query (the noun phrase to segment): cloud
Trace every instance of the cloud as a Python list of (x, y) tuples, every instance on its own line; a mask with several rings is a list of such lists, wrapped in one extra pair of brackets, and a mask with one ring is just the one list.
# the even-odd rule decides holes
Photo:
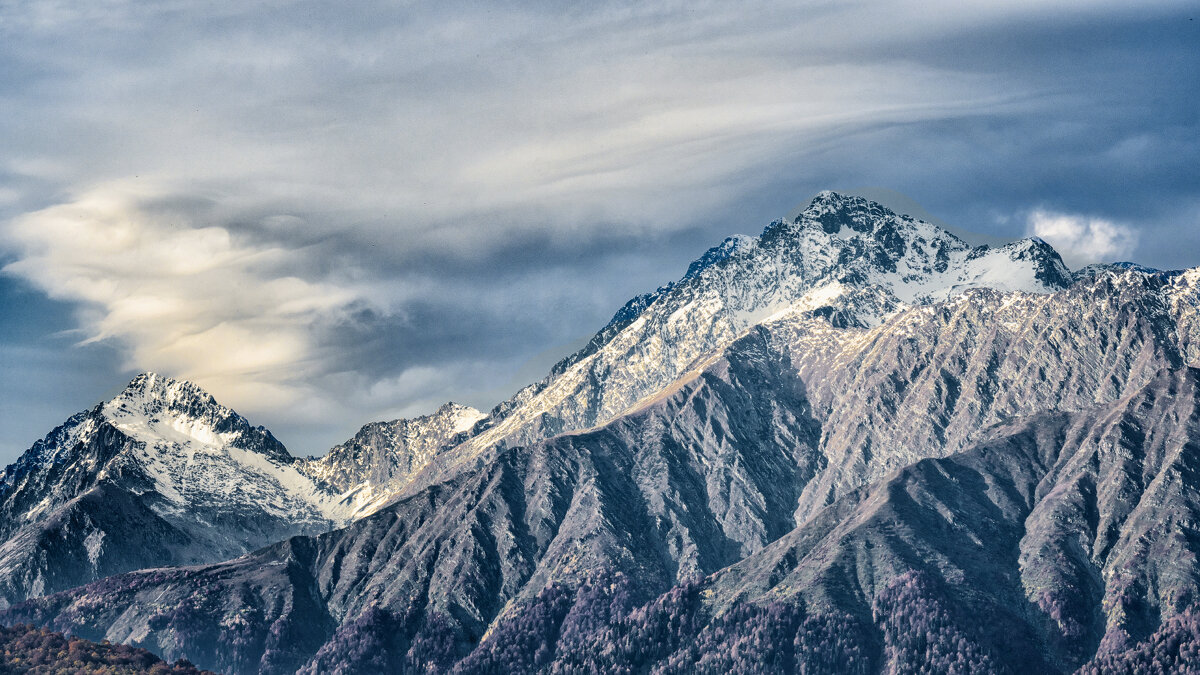
[[(17, 258), (2, 268), (4, 275), (25, 279), (53, 299), (75, 305), (77, 345), (104, 344), (117, 350), (123, 372), (152, 370), (198, 382), (227, 405), (289, 431), (299, 452), (320, 452), (366, 420), (424, 413), (450, 398), (490, 407), (497, 383), (510, 384), (510, 375), (525, 359), (531, 333), (560, 344), (574, 338), (581, 329), (561, 319), (583, 311), (611, 311), (606, 297), (589, 299), (574, 286), (576, 273), (590, 266), (577, 258), (580, 251), (604, 252), (606, 246), (594, 237), (560, 243), (510, 227), (504, 245), (453, 247), (442, 228), (408, 238), (408, 252), (383, 241), (380, 247), (394, 252), (378, 256), (370, 244), (306, 231), (303, 218), (239, 208), (237, 199), (138, 180), (102, 184), (56, 205), (13, 218), (0, 234), (0, 240)], [(533, 272), (503, 269), (514, 257)]]
[(1029, 213), (1026, 219), (1027, 234), (1040, 237), (1056, 248), (1070, 266), (1098, 262), (1112, 262), (1129, 259), (1136, 247), (1138, 239), (1137, 231), (1125, 225), (1100, 218), (1054, 212), (1038, 209)]
[[(485, 407), (526, 361), (598, 328), (624, 300), (682, 274), (688, 261), (728, 234), (759, 229), (821, 188), (877, 184), (909, 194), (948, 223), (1012, 238), (1024, 224), (992, 219), (1039, 203), (1097, 216), (1063, 235), (1085, 257), (1122, 242), (1121, 229), (1181, 231), (1170, 247), (1147, 235), (1140, 239), (1150, 264), (1182, 264), (1200, 242), (1192, 233), (1200, 200), (1191, 169), (1200, 158), (1196, 37), (1185, 20), (1188, 3), (1081, 3), (1068, 10), (1045, 3), (592, 3), (571, 9), (535, 3), (358, 3), (351, 13), (338, 3), (145, 3), (110, 0), (103, 3), (0, 3), (0, 258), (7, 271), (73, 307), (80, 334), (120, 351), (125, 370), (154, 369), (193, 379), (305, 452), (319, 452), (366, 420), (454, 398)], [(1101, 222), (1123, 223), (1108, 240)]]
[[(712, 6), (631, 9), (615, 4), (565, 14), (506, 6), (485, 12), (372, 6), (354, 15), (317, 3), (305, 13), (266, 8), (201, 17), (171, 5), (161, 8), (131, 4), (101, 13), (106, 31), (84, 31), (99, 20), (95, 11), (69, 10), (7, 17), (9, 45), (0, 55), (10, 74), (11, 131), (36, 108), (39, 126), (56, 129), (50, 138), (13, 133), (8, 155), (16, 173), (67, 184), (77, 193), (103, 182), (141, 179), (227, 193), (240, 192), (257, 206), (321, 213), (320, 228), (355, 229), (369, 221), (408, 231), (503, 212), (524, 212), (533, 204), (561, 222), (598, 220), (675, 228), (735, 197), (729, 178), (762, 162), (867, 128), (979, 113), (1022, 104), (1029, 92), (990, 74), (849, 53), (843, 47), (888, 33), (860, 13), (817, 5), (805, 10), (762, 4), (753, 11)], [(82, 38), (78, 50), (60, 49)]]
[[(118, 340), (128, 349), (127, 368), (159, 370), (229, 388), (230, 383), (249, 381), (280, 382), (302, 380), (314, 370), (306, 361), (315, 347), (313, 327), (332, 323), (370, 296), (369, 290), (343, 278), (307, 280), (286, 273), (300, 252), (240, 240), (219, 222), (207, 222), (214, 209), (198, 205), (162, 205), (147, 197), (161, 192), (144, 185), (130, 186), (115, 184), (96, 188), (67, 203), (27, 214), (13, 221), (5, 231), (7, 242), (21, 254), (3, 272), (27, 278), (56, 299), (78, 302), (87, 342)], [(286, 405), (294, 402), (273, 396), (262, 398), (264, 405)]]

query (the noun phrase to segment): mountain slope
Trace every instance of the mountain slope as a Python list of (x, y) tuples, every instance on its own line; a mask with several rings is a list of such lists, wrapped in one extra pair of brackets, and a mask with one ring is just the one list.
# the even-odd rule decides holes
[[(1194, 521), (1197, 414), (1196, 372), (1183, 365), (1193, 351), (1195, 273), (1167, 277), (1131, 272), (1102, 274), (1047, 296), (980, 290), (931, 306), (912, 307), (871, 328), (835, 328), (820, 311), (787, 312), (749, 332), (706, 365), (605, 426), (522, 446), (495, 449), (479, 464), (334, 533), (293, 539), (224, 565), (127, 575), (17, 607), (7, 616), (128, 642), (232, 672), (290, 672), (303, 665), (323, 671), (344, 645), (384, 630), (402, 653), (443, 643), (452, 661), (473, 650), (474, 641), (532, 610), (548, 587), (573, 588), (601, 570), (627, 578), (631, 600), (644, 603), (697, 576), (707, 576), (699, 626), (746, 601), (800, 603), (813, 621), (849, 620), (864, 631), (857, 648), (885, 659), (908, 659), (906, 647), (878, 636), (901, 618), (889, 597), (914, 593), (953, 617), (986, 612), (1031, 646), (1008, 656), (985, 635), (971, 638), (994, 663), (1068, 669), (1090, 658), (1104, 641), (1106, 655), (1149, 635), (1161, 620), (1180, 613), (1197, 590), (1193, 540), (1179, 524)], [(1145, 563), (1149, 550), (1164, 555), (1161, 566)], [(218, 645), (249, 644), (234, 656)], [(933, 579), (912, 585), (910, 572)]]
[(0, 605), (78, 585), (106, 575), (149, 566), (223, 560), (295, 534), (323, 532), (345, 521), (345, 511), (332, 494), (297, 471), (287, 450), (266, 429), (251, 426), (245, 419), (190, 383), (147, 374), (138, 376), (116, 398), (76, 415), (36, 444), (3, 473), (0, 490)]
[[(412, 475), (412, 491), (428, 486), (467, 466), (493, 448), (533, 442), (564, 432), (590, 428), (616, 418), (702, 364), (760, 322), (782, 312), (813, 311), (827, 318), (836, 327), (871, 327), (903, 308), (945, 299), (979, 287), (1045, 293), (1065, 288), (1072, 280), (1057, 253), (1041, 240), (1027, 239), (994, 249), (970, 246), (948, 232), (860, 198), (823, 191), (794, 220), (772, 222), (758, 238), (739, 235), (725, 240), (695, 261), (679, 281), (629, 301), (583, 349), (556, 365), (545, 379), (527, 387), (489, 413), (457, 447), (430, 457), (427, 468)], [(405, 493), (407, 486), (398, 480), (390, 491), (395, 496)]]
[[(476, 472), (401, 501), (336, 532), (314, 538), (296, 538), (232, 562), (215, 566), (123, 575), (14, 609), (13, 615), (48, 621), (53, 607), (61, 611), (75, 634), (121, 634), (128, 642), (231, 672), (289, 672), (303, 663), (342, 625), (374, 607), (414, 618), (412, 630), (419, 628), (425, 615), (446, 615), (460, 635), (479, 637), (507, 602), (548, 582), (603, 567), (628, 569), (645, 580), (647, 591), (667, 587), (697, 572), (715, 572), (794, 527), (788, 514), (804, 477), (780, 482), (781, 471), (793, 475), (818, 432), (800, 392), (788, 398), (789, 385), (778, 377), (778, 364), (764, 358), (762, 341), (748, 338), (747, 355), (719, 367), (653, 407), (596, 432), (564, 436), (526, 448), (510, 448)], [(271, 626), (296, 621), (312, 627), (310, 642), (273, 647)], [(266, 650), (230, 653), (217, 648), (235, 624)], [(309, 615), (299, 618), (280, 598), (304, 598)], [(291, 654), (264, 667), (270, 649)], [(252, 623), (229, 623), (239, 615)]]
[(808, 606), (835, 609), (869, 619), (873, 602), (893, 580), (913, 569), (940, 580), (957, 602), (992, 621), (1025, 627), (1024, 649), (1047, 654), (1062, 668), (1074, 669), (1099, 649), (1104, 653), (1118, 651), (1149, 636), (1162, 620), (1188, 610), (1200, 589), (1200, 569), (1194, 564), (1200, 549), (1200, 497), (1195, 489), (1200, 451), (1194, 440), (1200, 429), (1200, 371), (1188, 369), (1164, 373), (1116, 402), (1084, 413), (1048, 413), (994, 429), (989, 441), (950, 458), (922, 460), (876, 484), (846, 496), (811, 521), (754, 555), (717, 574), (711, 581), (713, 603), (724, 604), (747, 598), (780, 600), (800, 595)]
[[(793, 222), (775, 221), (758, 238), (736, 237), (705, 253), (678, 283), (672, 284), (622, 310), (588, 347), (559, 365), (551, 377), (523, 391), (492, 414), (488, 429), (468, 446), (475, 449), (509, 438), (515, 443), (561, 431), (585, 428), (607, 421), (678, 378), (698, 360), (727, 345), (748, 328), (783, 310), (821, 309), (843, 325), (868, 327), (899, 307), (944, 299), (977, 286), (1042, 293), (1067, 287), (1070, 275), (1053, 249), (1038, 240), (1022, 240), (998, 249), (976, 248), (927, 223), (896, 214), (879, 205), (860, 198), (823, 191)], [(646, 308), (632, 315), (639, 304)]]
[(774, 326), (817, 407), (824, 411), (822, 450), (833, 468), (809, 488), (799, 504), (798, 522), (844, 492), (922, 458), (950, 455), (970, 445), (987, 426), (1048, 410), (1079, 411), (1119, 399), (1130, 388), (1141, 387), (1161, 372), (1193, 363), (1194, 339), (1186, 333), (1195, 322), (1196, 307), (1175, 299), (1195, 291), (1177, 279), (1133, 273), (1098, 276), (1053, 295), (1001, 294), (984, 288), (938, 305), (914, 308), (867, 332), (838, 331), (839, 343), (821, 336), (806, 323), (777, 322)]

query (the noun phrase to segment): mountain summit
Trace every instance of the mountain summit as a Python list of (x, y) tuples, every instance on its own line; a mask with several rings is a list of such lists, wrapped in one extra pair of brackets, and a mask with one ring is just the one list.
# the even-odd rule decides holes
[(174, 436), (177, 441), (185, 444), (198, 443), (204, 446), (236, 447), (261, 454), (277, 462), (290, 463), (293, 459), (286, 449), (271, 433), (261, 426), (252, 426), (239, 414), (217, 403), (211, 395), (190, 382), (168, 378), (154, 373), (143, 373), (134, 378), (122, 392), (103, 406), (103, 415), (118, 427), (133, 434), (146, 434), (158, 437)]
[(997, 248), (973, 247), (941, 228), (894, 212), (872, 201), (828, 191), (819, 193), (795, 219), (771, 222), (758, 238), (741, 235), (728, 238), (692, 263), (682, 278), (628, 302), (584, 348), (557, 364), (544, 380), (526, 387), (494, 409), (459, 447), (431, 458), (426, 472), (413, 471), (414, 488), (430, 485), (496, 448), (529, 443), (561, 433), (596, 427), (628, 412), (690, 372), (762, 322), (791, 314), (820, 317), (836, 328), (870, 328), (904, 309), (949, 299), (976, 288), (1044, 295), (1070, 286), (1071, 275), (1054, 249), (1040, 240), (1024, 239)]
[(433, 413), (413, 419), (399, 419), (387, 422), (373, 422), (363, 426), (353, 438), (333, 448), (321, 458), (307, 460), (296, 465), (301, 471), (337, 491), (343, 501), (356, 517), (373, 512), (388, 502), (422, 469), (441, 451), (456, 444), (485, 415), (472, 408), (451, 402), (445, 404)]
[(109, 574), (140, 567), (219, 561), (295, 534), (322, 532), (344, 522), (347, 517), (332, 494), (296, 470), (291, 454), (266, 429), (254, 426), (193, 384), (147, 372), (134, 378), (119, 395), (73, 417), (35, 444), (0, 476), (0, 580), (0, 604), (63, 589)]

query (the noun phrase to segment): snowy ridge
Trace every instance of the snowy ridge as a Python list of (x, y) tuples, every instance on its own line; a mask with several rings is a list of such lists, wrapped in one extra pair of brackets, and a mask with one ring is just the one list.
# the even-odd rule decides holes
[[(975, 671), (1090, 672), (1088, 660), (1126, 649), (1193, 607), (1200, 590), (1196, 442), (1200, 426), (1200, 269), (1166, 274), (1114, 263), (1073, 276), (1041, 239), (977, 249), (938, 229), (857, 198), (822, 192), (799, 216), (711, 248), (677, 281), (627, 303), (589, 345), (487, 415), (451, 403), (422, 418), (372, 423), (321, 459), (291, 460), (272, 437), (189, 387), (150, 379), (50, 434), (0, 488), (6, 505), (40, 480), (80, 503), (109, 484), (91, 512), (54, 511), (59, 529), (17, 533), (0, 546), (0, 606), (11, 583), (39, 596), (60, 577), (8, 554), (35, 540), (67, 545), (34, 550), (44, 560), (74, 559), (92, 578), (111, 573), (114, 552), (140, 550), (132, 538), (157, 520), (125, 518), (145, 503), (181, 523), (179, 476), (152, 474), (139, 454), (149, 443), (171, 471), (215, 455), (240, 468), (280, 457), (357, 518), (341, 530), (283, 541), (222, 564), (138, 572), (32, 602), (0, 619), (33, 620), (113, 640), (150, 644), (171, 658), (202, 655), (205, 666), (229, 673), (399, 671), (431, 652), (430, 644), (458, 645), (434, 670), (502, 665), (525, 644), (542, 644), (526, 671), (578, 668), (580, 651), (601, 654), (593, 670), (603, 671), (623, 649), (599, 649), (616, 625), (663, 657), (655, 667), (636, 649), (627, 669), (751, 671), (763, 663), (798, 663), (804, 644), (846, 644), (848, 658), (809, 664), (818, 673), (857, 663), (866, 671), (918, 670), (932, 663), (926, 620), (897, 624), (923, 602), (955, 645), (989, 650), (956, 661)], [(660, 616), (690, 631), (663, 650)], [(792, 651), (776, 659), (752, 646), (774, 635)], [(888, 640), (911, 633), (919, 645), (901, 662)], [(389, 667), (354, 659), (390, 642)], [(616, 609), (635, 592), (653, 600), (645, 611)], [(275, 516), (259, 509), (235, 523), (247, 527)], [(794, 601), (795, 614), (753, 613)], [(743, 668), (715, 659), (747, 653)], [(119, 528), (100, 522), (117, 510)]]
[(159, 508), (184, 512), (204, 504), (233, 502), (257, 506), (269, 514), (305, 526), (319, 525), (323, 521), (341, 524), (348, 516), (333, 495), (297, 470), (285, 448), (266, 429), (251, 427), (239, 414), (221, 405), (195, 385), (149, 373), (136, 377), (125, 391), (102, 406), (102, 415), (115, 427), (140, 444), (125, 460), (136, 462), (153, 481), (152, 489), (166, 499)]
[[(483, 457), (449, 479), (324, 536), (291, 539), (230, 562), (198, 568), (137, 573), (32, 603), (37, 621), (96, 631), (94, 638), (143, 641), (174, 657), (207, 653), (206, 667), (239, 674), (263, 673), (276, 634), (295, 636), (281, 646), (300, 656), (282, 673), (401, 671), (416, 653), (397, 650), (393, 668), (346, 659), (382, 636), (416, 631), (441, 616), (438, 636), (465, 646), (437, 668), (473, 672), (479, 652), (543, 641), (550, 666), (523, 668), (531, 672), (575, 667), (573, 648), (600, 653), (595, 670), (602, 673), (619, 649), (595, 650), (589, 640), (563, 640), (560, 621), (527, 620), (598, 606), (596, 640), (602, 644), (612, 617), (609, 601), (570, 593), (591, 578), (614, 590), (622, 577), (672, 615), (691, 604), (708, 626), (714, 655), (733, 653), (756, 640), (797, 630), (790, 618), (779, 633), (763, 632), (756, 619), (745, 641), (727, 631), (746, 624), (731, 603), (797, 602), (797, 609), (862, 617), (862, 630), (837, 622), (838, 638), (885, 655), (891, 619), (880, 618), (879, 599), (917, 572), (938, 586), (947, 627), (959, 616), (1001, 617), (995, 655), (1025, 649), (1034, 659), (976, 671), (1075, 673), (1097, 653), (1121, 650), (1192, 605), (1198, 591), (1196, 442), (1200, 434), (1200, 371), (1194, 370), (1200, 269), (1168, 276), (1110, 269), (1048, 294), (973, 288), (937, 303), (907, 306), (871, 326), (844, 324), (882, 301), (896, 302), (894, 290), (841, 277), (814, 282), (800, 302), (766, 318), (721, 351), (708, 354), (618, 419), (586, 433), (565, 433)], [(713, 663), (689, 652), (697, 627), (667, 663), (687, 673)], [(652, 306), (627, 327), (688, 319)], [(218, 644), (250, 644), (248, 651), (205, 650), (211, 625), (223, 627)], [(373, 448), (348, 443), (339, 456), (374, 461)], [(662, 633), (657, 618), (641, 639), (657, 649)], [(915, 672), (931, 662), (919, 647), (905, 667)], [(448, 430), (465, 428), (473, 416), (450, 412)], [(842, 316), (823, 312), (830, 302), (854, 310)], [(746, 672), (769, 660), (751, 650)], [(823, 660), (813, 672), (845, 671)], [(861, 672), (889, 672), (891, 665), (875, 663)], [(163, 606), (190, 609), (164, 618)]]
[(305, 474), (339, 492), (339, 501), (354, 519), (369, 514), (384, 506), (411, 477), (426, 466), (436, 454), (474, 426), (485, 415), (473, 408), (451, 402), (445, 404), (432, 414), (416, 418), (366, 424), (351, 440), (333, 448), (321, 458), (304, 460), (297, 463), (297, 468)]
[(662, 390), (705, 358), (727, 346), (753, 326), (795, 311), (821, 317), (837, 328), (874, 326), (905, 308), (941, 301), (975, 288), (993, 288), (1004, 292), (1047, 293), (1069, 287), (1072, 277), (1056, 252), (1041, 240), (1025, 239), (996, 248), (973, 247), (940, 227), (893, 212), (871, 201), (826, 191), (819, 194), (793, 221), (773, 221), (758, 238), (736, 235), (702, 255), (681, 279), (629, 302), (583, 350), (559, 363), (547, 378), (524, 389), (498, 407), (478, 426), (476, 435), (432, 465), (424, 483), (466, 464), (491, 448), (523, 444), (563, 432), (591, 428), (619, 416)]
[[(853, 341), (905, 311), (956, 298), (975, 288), (988, 288), (1017, 300), (1066, 288), (1073, 279), (1055, 251), (1041, 240), (1026, 239), (995, 248), (971, 247), (953, 234), (860, 198), (823, 191), (796, 218), (771, 222), (758, 237), (734, 235), (702, 254), (678, 280), (628, 302), (583, 350), (561, 361), (543, 381), (528, 386), (487, 414), (451, 403), (422, 418), (371, 423), (320, 459), (296, 460), (266, 429), (255, 427), (192, 384), (148, 374), (135, 378), (121, 396), (74, 417), (29, 450), (0, 480), (0, 504), (13, 525), (41, 523), (83, 495), (112, 487), (130, 496), (181, 535), (179, 561), (198, 561), (232, 555), (297, 533), (323, 531), (373, 513), (399, 497), (452, 474), (494, 451), (598, 426), (660, 398), (686, 377), (700, 372), (735, 341), (759, 325), (798, 322), (807, 327), (796, 343), (850, 359)], [(82, 559), (103, 564), (104, 553), (121, 534), (87, 525), (73, 539)], [(1186, 304), (1196, 294), (1187, 274), (1176, 277), (1178, 303)], [(1180, 325), (1194, 353), (1200, 351), (1200, 321)]]

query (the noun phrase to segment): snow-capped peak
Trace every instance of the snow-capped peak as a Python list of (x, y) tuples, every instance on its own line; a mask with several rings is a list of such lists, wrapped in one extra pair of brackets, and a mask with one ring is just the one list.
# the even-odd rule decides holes
[(447, 456), (447, 462), (462, 462), (498, 444), (524, 444), (545, 436), (602, 424), (653, 396), (756, 325), (794, 312), (824, 317), (836, 328), (874, 326), (907, 307), (945, 300), (974, 288), (987, 287), (1006, 292), (1047, 293), (1068, 287), (1072, 277), (1050, 245), (1029, 238), (995, 248), (974, 247), (941, 227), (897, 213), (862, 197), (822, 191), (796, 216), (771, 222), (758, 237), (734, 236), (703, 253), (680, 279), (628, 302), (584, 348), (555, 365), (548, 377), (498, 406), (478, 428), (479, 433)]
[(238, 413), (222, 405), (197, 385), (151, 373), (140, 374), (114, 398), (76, 415), (35, 444), (5, 473), (4, 489), (0, 490), (0, 507), (11, 510), (13, 518), (32, 523), (96, 487), (136, 494), (140, 502), (210, 555), (230, 556), (298, 532), (319, 532), (346, 521), (346, 514), (334, 495), (297, 470), (295, 460), (268, 430), (252, 425)]
[(423, 420), (438, 419), (445, 419), (450, 432), (454, 434), (462, 433), (472, 428), (477, 422), (485, 417), (484, 413), (472, 407), (452, 402), (447, 402), (441, 406), (431, 415), (419, 418)]
[(840, 194), (833, 191), (826, 190), (818, 193), (809, 204), (792, 222), (799, 223), (806, 220), (818, 222), (826, 226), (826, 231), (832, 232), (844, 225), (851, 225), (853, 229), (859, 232), (868, 232), (883, 220), (897, 215), (885, 206), (858, 196)]
[[(825, 191), (818, 194), (807, 207), (790, 222), (778, 221), (767, 228), (759, 241), (772, 243), (776, 248), (811, 247), (814, 241), (839, 250), (836, 263), (830, 271), (861, 286), (875, 285), (893, 293), (899, 301), (907, 305), (943, 300), (972, 288), (989, 287), (1004, 291), (1047, 292), (1064, 288), (1070, 284), (1071, 276), (1058, 254), (1049, 244), (1035, 237), (1015, 241), (995, 249), (984, 246), (974, 248), (953, 234), (929, 223), (898, 214), (881, 205), (863, 198)], [(817, 231), (829, 237), (822, 240)], [(821, 257), (809, 254), (809, 259)]]
[[(350, 515), (333, 493), (297, 470), (296, 461), (266, 429), (254, 426), (193, 383), (144, 372), (115, 397), (73, 416), (38, 442), (5, 471), (0, 484), (0, 541), (52, 542), (64, 560), (86, 560), (88, 566), (29, 579), (21, 592), (37, 595), (102, 576), (149, 565), (201, 563), (227, 559), (293, 535), (321, 533), (346, 522)], [(32, 547), (0, 547), (0, 574), (12, 559), (44, 560), (38, 543)], [(150, 548), (119, 543), (155, 539)]]
[(210, 394), (191, 382), (169, 378), (152, 372), (137, 375), (122, 392), (102, 406), (102, 415), (119, 429), (135, 437), (146, 435), (182, 443), (195, 442), (212, 447), (233, 446), (266, 455), (279, 463), (289, 463), (294, 460), (281, 443), (265, 428), (252, 426), (241, 415), (217, 402)]
[(211, 395), (200, 387), (186, 380), (172, 378), (148, 371), (135, 376), (119, 394), (112, 399), (110, 403), (121, 401), (126, 402), (144, 402), (177, 409), (194, 409), (198, 407), (207, 407), (222, 408)]

